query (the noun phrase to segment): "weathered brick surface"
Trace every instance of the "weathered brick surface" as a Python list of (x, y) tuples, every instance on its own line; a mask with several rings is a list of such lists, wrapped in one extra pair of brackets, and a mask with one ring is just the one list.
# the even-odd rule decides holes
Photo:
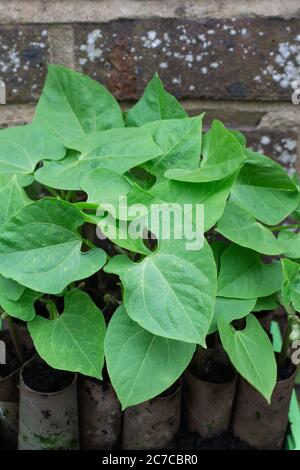
[(0, 129), (13, 126), (17, 126), (30, 123), (32, 120), (34, 113), (34, 105), (0, 105)]
[(86, 73), (106, 84), (119, 99), (135, 99), (139, 97), (146, 83), (153, 74), (157, 70), (169, 90), (180, 98), (236, 99), (249, 100), (291, 100), (292, 84), (300, 75), (300, 20), (285, 20), (270, 18), (250, 18), (248, 19), (208, 19), (202, 20), (158, 19), (114, 21), (106, 23), (75, 25), (75, 37), (77, 65)]
[(254, 150), (261, 152), (270, 157), (282, 165), (291, 173), (296, 170), (297, 162), (297, 156), (299, 153), (298, 136), (298, 132), (296, 131), (285, 129), (281, 130), (263, 129), (241, 129), (247, 138), (247, 145)]
[(151, 17), (168, 18), (196, 18), (201, 19), (206, 17), (223, 18), (230, 18), (238, 16), (247, 17), (266, 17), (270, 16), (281, 17), (286, 19), (300, 17), (299, 0), (255, 0), (164, 0), (0, 0), (0, 23), (54, 23), (93, 22), (98, 21), (105, 22), (119, 18), (147, 18)]
[(225, 122), (227, 126), (243, 130), (247, 135), (249, 145), (271, 156), (289, 169), (300, 168), (300, 159), (296, 160), (300, 147), (300, 105), (294, 106), (291, 101), (293, 81), (300, 80), (300, 0), (260, 0), (219, 1), (145, 0), (50, 0), (0, 0), (0, 78), (6, 82), (8, 106), (0, 105), (0, 128), (30, 122), (36, 101), (39, 97), (46, 73), (46, 62), (57, 63), (81, 70), (108, 86), (125, 108), (140, 96), (149, 78), (158, 71), (168, 90), (182, 100), (189, 114), (194, 115), (206, 110), (205, 126), (217, 117)]
[(6, 26), (0, 25), (0, 79), (4, 80), (6, 85), (6, 94), (8, 103), (25, 103), (35, 101), (39, 96), (46, 72), (46, 65), (49, 60), (48, 50), (49, 48), (47, 27), (42, 25), (36, 25), (32, 26), (28, 25), (21, 25)]

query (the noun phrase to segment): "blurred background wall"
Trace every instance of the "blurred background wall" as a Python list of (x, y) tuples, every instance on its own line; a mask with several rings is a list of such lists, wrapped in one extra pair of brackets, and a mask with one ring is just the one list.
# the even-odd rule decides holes
[(149, 0), (0, 0), (0, 79), (6, 81), (7, 105), (0, 105), (0, 127), (29, 122), (44, 81), (47, 63), (51, 62), (72, 67), (87, 74), (106, 85), (116, 97), (124, 103), (124, 107), (139, 97), (146, 83), (157, 70), (168, 89), (182, 101), (190, 114), (207, 111), (206, 125), (215, 117), (224, 120), (227, 125), (245, 131), (250, 146), (266, 153), (292, 170), (300, 166), (297, 162), (299, 152), (300, 105), (291, 103), (300, 101), (300, 56), (300, 0), (294, 0), (230, 0), (226, 1), (198, 0)]

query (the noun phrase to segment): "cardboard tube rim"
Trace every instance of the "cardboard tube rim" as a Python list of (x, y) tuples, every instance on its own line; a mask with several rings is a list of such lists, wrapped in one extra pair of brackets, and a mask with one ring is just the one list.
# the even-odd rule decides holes
[[(20, 371), (20, 388), (22, 387), (25, 391), (33, 394), (37, 394), (42, 397), (46, 397), (50, 396), (53, 397), (67, 390), (74, 385), (74, 382), (76, 382), (78, 378), (78, 373), (76, 372), (66, 371), (71, 373), (74, 375), (73, 379), (70, 383), (70, 384), (60, 390), (59, 390), (55, 392), (40, 392), (34, 389), (33, 389), (26, 384), (23, 378), (23, 369), (29, 365), (29, 363), (25, 363), (22, 367)], [(31, 359), (34, 360), (35, 358)]]
[(233, 378), (224, 382), (213, 382), (203, 379), (200, 378), (190, 370), (190, 367), (189, 367), (185, 370), (185, 374), (186, 374), (192, 377), (201, 382), (206, 383), (210, 385), (224, 385), (232, 383), (236, 380), (239, 375), (237, 371), (234, 368), (233, 371)]

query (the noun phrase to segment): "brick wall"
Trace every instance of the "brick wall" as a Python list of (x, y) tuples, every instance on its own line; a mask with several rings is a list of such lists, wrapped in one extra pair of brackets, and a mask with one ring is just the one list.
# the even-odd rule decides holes
[(63, 64), (84, 72), (105, 84), (125, 106), (139, 97), (148, 79), (157, 71), (170, 91), (180, 98), (191, 115), (207, 110), (207, 122), (218, 116), (230, 126), (245, 131), (251, 146), (273, 157), (290, 169), (300, 168), (297, 159), (299, 152), (300, 105), (292, 105), (292, 82), (300, 78), (300, 0), (263, 0), (259, 1), (243, 0), (214, 1), (210, 0), (152, 0), (148, 1), (136, 0), (0, 0), (0, 78), (7, 83), (7, 105), (0, 105), (0, 127), (29, 122), (43, 83), (48, 62)]

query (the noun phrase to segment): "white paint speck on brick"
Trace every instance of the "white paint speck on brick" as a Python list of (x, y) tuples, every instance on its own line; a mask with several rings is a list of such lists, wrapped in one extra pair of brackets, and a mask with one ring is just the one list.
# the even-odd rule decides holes
[(88, 33), (87, 39), (87, 43), (80, 46), (80, 51), (85, 52), (87, 56), (88, 59), (93, 62), (96, 59), (101, 57), (103, 53), (102, 49), (98, 47), (96, 47), (96, 42), (97, 40), (102, 38), (102, 33), (100, 29), (96, 29)]
[(263, 135), (260, 140), (261, 145), (265, 146), (270, 144), (271, 142), (271, 140), (269, 136), (265, 135)]

